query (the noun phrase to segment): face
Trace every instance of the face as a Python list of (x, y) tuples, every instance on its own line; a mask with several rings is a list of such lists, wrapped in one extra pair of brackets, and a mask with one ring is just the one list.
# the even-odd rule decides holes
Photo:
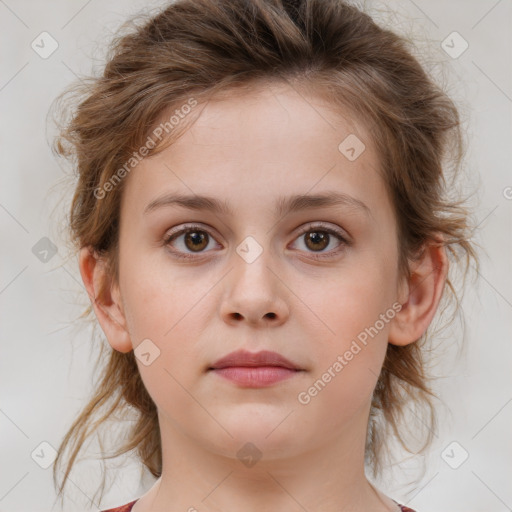
[[(343, 432), (366, 421), (372, 394), (385, 355), (398, 285), (397, 225), (372, 143), (356, 120), (336, 114), (320, 97), (300, 95), (287, 85), (272, 85), (248, 94), (239, 93), (222, 100), (208, 102), (197, 119), (178, 141), (157, 155), (143, 160), (128, 176), (121, 206), (119, 289), (127, 329), (133, 348), (144, 347), (147, 365), (136, 359), (143, 381), (158, 408), (160, 421), (171, 431), (184, 433), (202, 448), (231, 457), (247, 442), (252, 442), (270, 458), (299, 453), (335, 440)], [(228, 379), (219, 370), (208, 370), (220, 358), (238, 349), (278, 352), (302, 371), (284, 372), (285, 379), (253, 386)], [(215, 212), (196, 200), (198, 208), (155, 200), (173, 196), (208, 196), (226, 207)], [(309, 197), (335, 193), (342, 198), (334, 204)], [(304, 195), (305, 199), (290, 204), (291, 198)]]

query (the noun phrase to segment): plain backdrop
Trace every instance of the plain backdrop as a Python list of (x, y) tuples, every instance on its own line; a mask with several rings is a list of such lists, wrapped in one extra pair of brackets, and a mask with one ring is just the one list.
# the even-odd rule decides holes
[[(98, 68), (110, 36), (127, 17), (143, 9), (159, 8), (164, 2), (136, 0), (0, 0), (0, 184), (1, 263), (0, 268), (0, 511), (23, 512), (58, 510), (51, 478), (51, 446), (57, 447), (75, 415), (84, 404), (92, 385), (90, 330), (74, 329), (72, 321), (88, 303), (75, 259), (67, 257), (58, 220), (66, 211), (69, 199), (58, 185), (70, 170), (66, 163), (55, 159), (48, 146), (54, 133), (48, 113), (51, 102), (70, 83)], [(469, 285), (463, 300), (464, 322), (458, 321), (445, 335), (446, 352), (437, 364), (435, 390), (446, 404), (440, 407), (440, 420), (429, 455), (399, 459), (392, 478), (382, 482), (382, 491), (420, 512), (498, 512), (512, 510), (512, 450), (510, 438), (512, 414), (512, 293), (511, 262), (512, 174), (511, 170), (512, 42), (512, 3), (508, 0), (395, 0), (386, 2), (390, 27), (416, 37), (419, 49), (430, 63), (441, 62), (448, 92), (461, 104), (468, 142), (466, 166), (468, 190), (476, 189), (474, 239), (483, 247), (479, 279)], [(128, 457), (117, 469), (118, 477), (100, 504), (90, 494), (99, 484), (98, 464), (86, 462), (73, 478), (66, 510), (80, 510), (91, 499), (90, 511), (122, 504), (143, 495), (153, 479), (140, 480), (139, 467)], [(44, 59), (33, 43), (46, 36), (45, 51), (50, 51), (53, 39), (59, 47)], [(427, 469), (415, 483), (414, 478), (422, 464)], [(372, 9), (380, 6), (375, 2), (366, 2)], [(456, 351), (463, 343), (465, 351)]]

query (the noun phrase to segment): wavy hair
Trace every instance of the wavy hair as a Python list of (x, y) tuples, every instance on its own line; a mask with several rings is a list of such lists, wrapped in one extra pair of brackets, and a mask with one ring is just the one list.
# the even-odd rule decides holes
[[(110, 44), (102, 75), (82, 80), (58, 98), (70, 113), (53, 142), (53, 152), (72, 161), (76, 178), (68, 222), (73, 251), (88, 246), (107, 261), (110, 279), (104, 281), (100, 296), (118, 277), (118, 237), (123, 180), (108, 188), (125, 164), (149, 139), (166, 111), (189, 104), (191, 97), (203, 104), (210, 96), (275, 81), (314, 91), (328, 99), (341, 112), (349, 110), (368, 129), (379, 155), (382, 174), (391, 198), (398, 226), (399, 266), (402, 275), (409, 275), (409, 263), (427, 243), (442, 239), (451, 262), (443, 300), (461, 307), (451, 276), (453, 264), (465, 266), (464, 279), (472, 259), (478, 266), (478, 257), (470, 239), (469, 210), (462, 199), (453, 197), (453, 183), (461, 167), (464, 146), (459, 112), (453, 100), (425, 71), (406, 38), (378, 25), (369, 14), (343, 0), (176, 0), (141, 23), (127, 22)], [(115, 457), (133, 450), (152, 475), (159, 478), (162, 468), (161, 440), (156, 408), (140, 377), (133, 352), (120, 353), (103, 342), (97, 363), (101, 375), (90, 399), (66, 433), (53, 468), (53, 476), (60, 495), (84, 442), (110, 419), (128, 412), (136, 417), (125, 438), (118, 438), (116, 449), (105, 458)], [(406, 407), (413, 405), (424, 414), (428, 428), (421, 451), (430, 444), (436, 419), (426, 355), (432, 335), (429, 328), (419, 340), (406, 346), (388, 345), (386, 357), (373, 394), (364, 460), (376, 476), (380, 473), (388, 434), (394, 434), (405, 448)], [(189, 120), (183, 119), (148, 151), (150, 155), (162, 150), (186, 129)], [(57, 472), (67, 452), (64, 479), (57, 485)], [(80, 316), (94, 321), (92, 305)]]

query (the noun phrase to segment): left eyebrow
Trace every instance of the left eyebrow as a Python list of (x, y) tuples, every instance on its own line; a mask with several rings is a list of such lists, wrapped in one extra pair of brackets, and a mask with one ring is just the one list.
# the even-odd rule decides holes
[[(281, 217), (289, 213), (307, 209), (316, 209), (325, 207), (340, 206), (344, 206), (361, 212), (367, 215), (371, 215), (369, 207), (360, 200), (346, 194), (337, 192), (326, 192), (321, 194), (309, 195), (302, 195), (284, 196), (278, 197), (275, 204), (274, 213), (276, 217)], [(196, 195), (165, 194), (149, 203), (144, 209), (144, 215), (145, 215), (159, 208), (169, 206), (178, 206), (192, 210), (206, 210), (214, 213), (235, 216), (234, 210), (228, 202), (210, 196)]]

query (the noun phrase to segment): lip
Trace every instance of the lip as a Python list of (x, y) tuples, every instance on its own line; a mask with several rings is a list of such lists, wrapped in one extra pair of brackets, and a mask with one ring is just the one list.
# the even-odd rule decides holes
[(277, 366), (268, 366), (266, 367), (227, 367), (219, 369), (212, 369), (211, 372), (220, 376), (242, 387), (255, 388), (267, 387), (300, 374), (301, 370), (293, 370)]
[(209, 369), (220, 369), (230, 367), (279, 367), (297, 371), (302, 369), (287, 359), (283, 356), (276, 352), (266, 350), (254, 353), (244, 350), (239, 350), (231, 353), (213, 363)]
[(266, 387), (295, 376), (304, 371), (296, 365), (278, 353), (270, 351), (263, 351), (256, 353), (252, 353), (244, 350), (240, 350), (231, 353), (215, 362), (208, 370), (224, 378), (233, 382), (242, 387), (257, 388)]

